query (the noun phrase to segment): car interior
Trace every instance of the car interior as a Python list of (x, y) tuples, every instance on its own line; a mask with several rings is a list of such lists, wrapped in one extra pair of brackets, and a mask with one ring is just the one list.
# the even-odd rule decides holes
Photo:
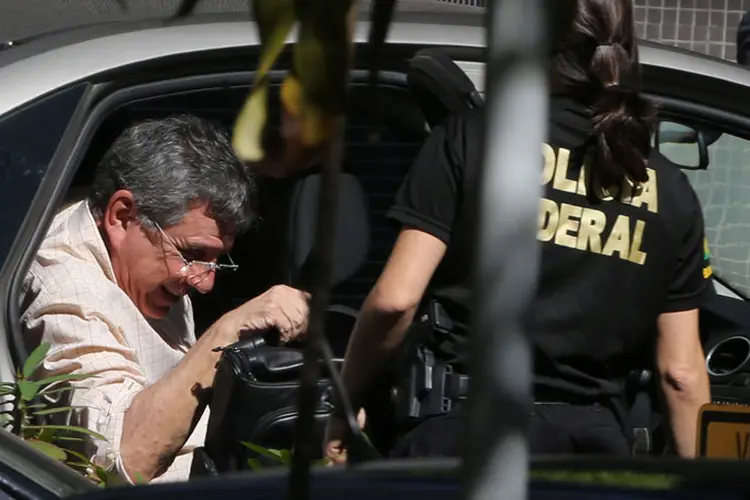
[[(384, 216), (430, 128), (452, 111), (482, 105), (482, 96), (445, 51), (430, 49), (415, 53), (404, 72), (384, 72), (380, 75), (378, 101), (374, 100), (367, 85), (367, 72), (353, 73), (347, 123), (345, 155), (339, 187), (331, 300), (326, 335), (337, 358), (342, 356), (359, 307), (382, 270), (398, 231)], [(197, 334), (206, 329), (220, 315), (279, 283), (305, 289), (310, 285), (310, 270), (321, 178), (317, 166), (288, 179), (259, 179), (258, 223), (237, 241), (231, 255), (239, 270), (217, 278), (213, 293), (193, 296)], [(217, 122), (230, 131), (238, 111), (247, 95), (247, 85), (218, 85), (131, 101), (115, 109), (99, 127), (62, 203), (67, 204), (85, 198), (98, 161), (120, 131), (135, 121), (181, 113), (193, 114)], [(716, 397), (723, 401), (750, 402), (750, 376), (742, 371), (750, 372), (750, 334), (750, 317), (745, 302), (719, 297), (700, 317), (707, 334), (706, 352), (715, 357), (711, 375)], [(233, 395), (250, 389), (228, 385), (210, 428), (216, 433), (213, 456), (207, 458), (203, 473), (242, 468), (238, 461), (254, 456), (246, 451), (228, 451), (222, 442), (240, 437), (264, 446), (291, 447), (292, 403), (275, 400), (281, 425), (265, 430), (266, 436), (235, 432), (249, 410)], [(656, 384), (647, 366), (627, 380), (639, 451), (660, 454), (667, 444), (658, 408)], [(655, 143), (671, 143), (664, 149), (679, 160), (685, 154), (684, 168), (708, 169), (708, 150), (721, 134), (698, 134), (683, 123), (664, 124)], [(301, 361), (299, 350), (271, 367), (278, 379), (259, 380), (266, 390), (279, 380), (284, 387), (297, 376)], [(274, 75), (271, 102), (277, 102), (279, 75)], [(388, 439), (377, 440), (378, 429), (374, 429), (376, 448), (387, 449)], [(271, 107), (271, 123), (278, 123), (279, 109)], [(330, 381), (324, 376), (321, 392), (330, 391)], [(233, 465), (218, 455), (232, 454)]]
[[(395, 240), (399, 228), (384, 218), (398, 189), (431, 126), (442, 120), (449, 112), (481, 104), (482, 98), (471, 81), (446, 53), (433, 49), (418, 51), (411, 60), (405, 73), (381, 73), (378, 97), (374, 99), (364, 74), (353, 73), (347, 120), (343, 166), (339, 186), (330, 307), (327, 314), (326, 336), (337, 359), (342, 356), (359, 307), (380, 273)], [(246, 234), (236, 240), (231, 254), (238, 271), (220, 275), (211, 294), (192, 296), (198, 335), (221, 315), (279, 283), (306, 290), (310, 285), (311, 254), (315, 241), (317, 210), (321, 179), (318, 165), (299, 174), (282, 180), (259, 178), (259, 197), (256, 207), (259, 220)], [(100, 158), (122, 130), (136, 121), (182, 113), (190, 113), (215, 122), (229, 131), (248, 91), (247, 85), (209, 87), (136, 100), (117, 107), (100, 125), (63, 201), (66, 205), (85, 198)], [(212, 413), (211, 429), (226, 429), (240, 424), (226, 425), (226, 418), (248, 415), (248, 409), (241, 406), (248, 394), (214, 398), (228, 405)], [(272, 437), (240, 436), (264, 445), (280, 446), (292, 438), (288, 417), (280, 430), (267, 431)], [(287, 350), (283, 365), (287, 378), (297, 379), (301, 362), (301, 351)], [(272, 132), (279, 120), (278, 93), (281, 74), (273, 74), (270, 121)], [(280, 409), (293, 407), (293, 400)], [(277, 381), (281, 368), (275, 365)], [(217, 440), (226, 441), (228, 436), (222, 435)]]

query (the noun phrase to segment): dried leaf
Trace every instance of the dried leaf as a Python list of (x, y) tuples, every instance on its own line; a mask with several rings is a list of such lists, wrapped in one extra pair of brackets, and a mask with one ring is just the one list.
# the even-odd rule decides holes
[(287, 39), (296, 20), (292, 0), (254, 0), (252, 4), (255, 21), (259, 31), (261, 48), (260, 64), (255, 74), (253, 87), (237, 118), (233, 132), (232, 142), (235, 153), (242, 161), (254, 163), (261, 161), (265, 155), (263, 148), (262, 139), (267, 120), (268, 82), (267, 76), (283, 50)]
[(236, 155), (242, 161), (255, 163), (260, 161), (265, 157), (262, 142), (263, 132), (267, 118), (267, 112), (268, 86), (267, 82), (262, 82), (254, 87), (248, 99), (239, 114), (233, 130), (232, 144)]

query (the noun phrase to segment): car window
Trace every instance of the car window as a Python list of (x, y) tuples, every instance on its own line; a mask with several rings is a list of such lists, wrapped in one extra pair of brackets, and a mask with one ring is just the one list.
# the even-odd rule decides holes
[[(715, 275), (746, 297), (750, 297), (750, 140), (726, 133), (709, 137), (708, 150), (709, 167), (704, 170), (684, 170), (702, 203), (707, 236), (712, 256), (712, 264)], [(690, 155), (690, 149), (685, 147), (685, 155)]]
[(85, 89), (85, 85), (81, 84), (53, 94), (0, 117), (0, 270), (2, 267), (39, 186)]

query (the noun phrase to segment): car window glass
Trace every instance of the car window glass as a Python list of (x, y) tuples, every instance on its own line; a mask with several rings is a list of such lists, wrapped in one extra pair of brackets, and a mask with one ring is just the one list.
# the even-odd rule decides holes
[(85, 85), (81, 84), (53, 94), (0, 117), (0, 270), (3, 265), (39, 186), (85, 89)]
[(750, 141), (734, 135), (724, 133), (708, 145), (709, 167), (705, 170), (684, 170), (696, 192), (702, 205), (706, 229), (706, 234), (710, 247), (715, 275), (746, 297), (750, 296)]

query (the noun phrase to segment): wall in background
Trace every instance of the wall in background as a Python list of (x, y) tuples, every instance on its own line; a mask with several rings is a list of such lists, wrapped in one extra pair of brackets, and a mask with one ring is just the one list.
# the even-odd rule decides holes
[(736, 62), (736, 39), (737, 27), (743, 14), (750, 9), (750, 0), (634, 0), (635, 8), (635, 18), (639, 36), (643, 38), (692, 50), (731, 60)]

